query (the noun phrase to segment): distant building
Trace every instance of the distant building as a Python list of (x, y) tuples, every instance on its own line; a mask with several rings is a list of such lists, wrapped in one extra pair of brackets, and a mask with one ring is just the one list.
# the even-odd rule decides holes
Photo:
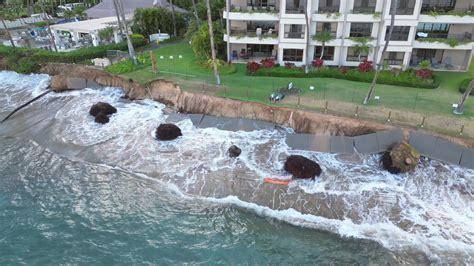
[[(310, 64), (313, 59), (319, 58), (322, 52), (322, 45), (312, 37), (323, 31), (331, 33), (333, 39), (325, 44), (323, 58), (327, 66), (358, 66), (360, 57), (356, 52), (357, 38), (366, 38), (371, 46), (369, 53), (362, 54), (361, 58), (376, 61), (380, 58), (390, 24), (391, 0), (229, 0), (228, 12), (223, 12), (223, 18), (227, 20), (228, 33), (224, 38), (229, 44), (229, 56), (235, 62), (259, 61), (263, 58), (274, 57), (282, 66), (286, 61), (300, 65)], [(417, 66), (422, 60), (429, 60), (434, 68), (445, 69), (456, 71), (466, 71), (471, 63), (474, 40), (474, 19), (473, 14), (474, 0), (400, 0), (396, 10), (395, 27), (384, 60), (386, 64), (397, 67)], [(309, 37), (306, 31), (305, 12), (309, 18)], [(310, 38), (309, 50), (306, 47), (306, 38)], [(443, 42), (435, 41), (447, 39)]]
[[(164, 0), (123, 0), (124, 10), (126, 15), (132, 15), (137, 8), (141, 8), (160, 7), (165, 8), (171, 11), (171, 5), (168, 1)], [(95, 19), (96, 18), (102, 18), (116, 16), (113, 0), (105, 0), (91, 8), (87, 9), (86, 12), (89, 18)], [(174, 8), (176, 12), (182, 13), (186, 13), (187, 11), (175, 5)]]

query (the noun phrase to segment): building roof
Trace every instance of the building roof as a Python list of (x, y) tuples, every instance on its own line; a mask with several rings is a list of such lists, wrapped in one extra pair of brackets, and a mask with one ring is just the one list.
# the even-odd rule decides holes
[[(171, 4), (166, 0), (122, 0), (124, 8), (125, 14), (133, 14), (136, 9), (138, 8), (161, 7), (166, 9), (171, 10)], [(89, 18), (100, 18), (116, 16), (113, 0), (105, 0), (91, 8), (87, 9), (86, 12)], [(174, 5), (175, 12), (186, 13), (187, 11), (181, 8)]]
[[(75, 22), (61, 24), (51, 25), (51, 30), (65, 31), (85, 33), (89, 33), (100, 30), (106, 28), (110, 26), (117, 25), (117, 19), (116, 15), (111, 17), (103, 17), (105, 18), (87, 20)], [(127, 18), (128, 21), (131, 17), (129, 14)]]

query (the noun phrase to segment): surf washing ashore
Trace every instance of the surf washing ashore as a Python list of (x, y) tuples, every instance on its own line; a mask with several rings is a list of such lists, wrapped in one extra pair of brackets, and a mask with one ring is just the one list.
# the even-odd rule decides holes
[[(241, 263), (248, 258), (249, 263), (358, 263), (362, 264), (401, 263), (474, 263), (474, 187), (474, 171), (456, 166), (424, 158), (414, 172), (398, 175), (390, 174), (379, 166), (380, 155), (341, 155), (291, 149), (284, 140), (294, 131), (353, 136), (383, 130), (388, 126), (340, 118), (340, 123), (331, 123), (321, 114), (321, 124), (311, 123), (311, 115), (294, 112), (293, 116), (306, 116), (291, 124), (284, 110), (270, 109), (263, 114), (254, 113), (252, 119), (265, 114), (291, 127), (234, 132), (217, 129), (196, 127), (190, 119), (177, 121), (183, 135), (172, 142), (161, 142), (155, 139), (155, 129), (171, 116), (165, 105), (145, 98), (172, 99), (173, 90), (141, 90), (131, 81), (109, 87), (48, 94), (0, 125), (0, 214), (1, 220), (0, 263), (81, 263), (89, 261), (132, 263), (232, 262)], [(62, 83), (47, 75), (20, 75), (13, 72), (0, 72), (0, 116), (4, 117), (19, 105), (44, 92), (50, 84)], [(263, 183), (265, 177), (286, 176), (283, 166), (288, 155), (302, 155), (318, 163), (323, 173), (313, 181), (303, 180), (293, 181), (287, 186)], [(88, 109), (97, 102), (108, 102), (118, 109), (106, 125), (96, 124)], [(179, 109), (189, 108), (195, 111), (211, 112), (214, 108), (209, 98), (207, 104), (192, 104), (190, 97), (181, 94), (174, 104)], [(239, 158), (229, 158), (227, 151), (234, 144), (242, 150)], [(95, 81), (109, 79), (113, 81), (114, 77), (96, 76)]]

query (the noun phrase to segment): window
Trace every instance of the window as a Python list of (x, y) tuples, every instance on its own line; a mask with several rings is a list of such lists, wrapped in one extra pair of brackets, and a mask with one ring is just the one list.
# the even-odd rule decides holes
[(284, 49), (283, 52), (283, 61), (289, 61), (298, 62), (302, 62), (303, 60), (303, 49)]
[(286, 0), (286, 13), (291, 14), (304, 14), (304, 12), (306, 5), (306, 0)]
[[(334, 60), (334, 54), (335, 48), (330, 46), (325, 46), (324, 49), (323, 60), (327, 60), (330, 61)], [(314, 59), (319, 59), (321, 55), (322, 47), (323, 46), (316, 46), (315, 49), (314, 55)]]
[(447, 11), (454, 10), (456, 4), (456, 0), (423, 0), (422, 5), (421, 12), (424, 13), (428, 12), (431, 10), (435, 9), (438, 11), (442, 11), (446, 12)]
[(321, 13), (330, 12), (338, 12), (339, 10), (340, 4), (340, 0), (320, 0), (319, 3), (318, 11)]
[[(408, 41), (408, 38), (410, 30), (410, 26), (394, 26), (394, 27), (390, 41)], [(386, 31), (385, 40), (387, 40), (389, 33), (389, 28), (391, 27), (387, 27)]]
[(285, 27), (285, 33), (284, 37), (286, 38), (295, 39), (304, 39), (304, 34), (305, 36), (304, 29), (304, 25), (294, 24), (286, 24)]
[[(359, 60), (359, 54), (356, 48), (352, 47), (349, 47), (348, 50), (346, 61), (351, 62), (358, 62)], [(362, 61), (368, 58), (368, 54), (367, 52), (363, 52), (361, 53), (360, 54), (360, 61)]]
[(374, 13), (375, 11), (377, 0), (355, 0), (354, 3), (353, 13)]
[(318, 22), (316, 26), (316, 33), (325, 32), (330, 32), (332, 37), (336, 38), (337, 28), (337, 23), (323, 22)]
[(450, 24), (438, 23), (419, 23), (417, 30), (416, 39), (425, 37), (436, 38), (448, 38), (448, 34), (450, 26)]
[[(416, 5), (416, 0), (399, 0), (398, 2), (398, 6), (396, 9), (396, 15), (413, 15), (414, 11), (415, 3)], [(394, 3), (392, 0), (391, 9), (389, 10), (392, 10), (393, 4)]]
[(402, 65), (405, 53), (403, 52), (390, 52), (384, 56), (384, 63), (391, 65)]
[(373, 23), (351, 23), (350, 34), (349, 36), (352, 37), (369, 37), (371, 36)]

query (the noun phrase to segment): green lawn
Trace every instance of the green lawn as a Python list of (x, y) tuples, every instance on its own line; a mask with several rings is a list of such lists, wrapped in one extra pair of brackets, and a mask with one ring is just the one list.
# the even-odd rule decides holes
[[(236, 64), (237, 72), (233, 73), (233, 69), (225, 68), (221, 76), (222, 84), (229, 89), (219, 91), (217, 95), (233, 98), (268, 103), (267, 98), (274, 90), (285, 86), (290, 82), (304, 90), (302, 97), (361, 103), (369, 87), (368, 83), (326, 78), (288, 78), (258, 77), (246, 76), (244, 64)], [(469, 77), (474, 77), (474, 64), (472, 64), (470, 71), (465, 73), (447, 72), (436, 72), (442, 81), (440, 87), (435, 90), (386, 85), (378, 85), (374, 94), (380, 96), (380, 100), (371, 104), (380, 105), (389, 108), (412, 111), (428, 115), (432, 114), (451, 115), (451, 104), (458, 102), (461, 96), (457, 89), (460, 82)], [(180, 42), (175, 45), (171, 45), (155, 50), (158, 67), (160, 72), (156, 74), (152, 72), (150, 67), (134, 72), (123, 74), (123, 76), (144, 83), (159, 78), (172, 79), (178, 81), (195, 80), (211, 84), (215, 82), (212, 73), (212, 69), (205, 69), (198, 63), (190, 46), (185, 42)], [(466, 107), (465, 117), (474, 117), (474, 99), (470, 99)], [(309, 90), (310, 85), (316, 87), (314, 91)]]

